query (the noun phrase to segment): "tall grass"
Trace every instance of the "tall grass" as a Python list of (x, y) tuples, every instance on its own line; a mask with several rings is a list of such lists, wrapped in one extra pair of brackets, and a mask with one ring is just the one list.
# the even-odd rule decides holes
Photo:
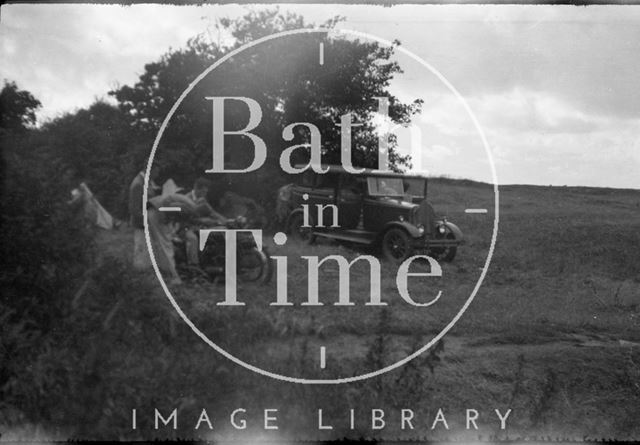
[[(127, 232), (109, 234), (98, 242), (108, 244), (110, 253), (68, 293), (68, 310), (54, 322), (47, 340), (34, 345), (28, 323), (0, 323), (5, 356), (24, 356), (22, 369), (13, 369), (1, 403), (3, 425), (41, 425), (62, 437), (141, 439), (195, 436), (193, 425), (205, 407), (221, 435), (230, 408), (247, 407), (254, 428), (259, 429), (261, 408), (276, 407), (289, 437), (318, 438), (316, 410), (322, 407), (326, 421), (336, 426), (329, 437), (364, 437), (373, 435), (367, 423), (368, 409), (381, 407), (392, 413), (404, 407), (432, 415), (439, 406), (453, 415), (451, 431), (433, 433), (433, 437), (475, 437), (496, 434), (495, 424), (485, 422), (481, 432), (465, 431), (460, 415), (467, 408), (514, 408), (509, 435), (580, 435), (606, 431), (614, 435), (640, 433), (635, 420), (640, 402), (637, 380), (640, 357), (634, 347), (587, 347), (570, 340), (576, 334), (607, 340), (640, 340), (637, 327), (638, 306), (625, 303), (635, 288), (638, 261), (629, 246), (637, 241), (637, 223), (633, 211), (637, 194), (591, 196), (582, 192), (511, 188), (503, 192), (504, 206), (495, 256), (484, 284), (470, 308), (443, 342), (403, 367), (376, 378), (348, 385), (330, 386), (296, 385), (265, 379), (227, 360), (208, 347), (179, 319), (152, 275), (133, 272), (127, 259), (131, 241)], [(247, 362), (285, 375), (332, 378), (358, 375), (390, 364), (425, 344), (459, 308), (477, 278), (489, 246), (486, 235), (491, 233), (492, 217), (465, 215), (463, 206), (490, 207), (491, 189), (437, 183), (430, 190), (450, 217), (469, 237), (453, 263), (443, 265), (444, 275), (437, 283), (445, 292), (442, 301), (425, 311), (417, 310), (398, 299), (394, 268), (383, 262), (382, 290), (387, 307), (364, 307), (369, 297), (369, 268), (363, 263), (352, 267), (351, 282), (352, 307), (335, 307), (337, 267), (331, 263), (322, 267), (320, 285), (321, 308), (305, 308), (307, 273), (303, 255), (341, 254), (350, 259), (370, 251), (323, 242), (310, 248), (290, 241), (282, 247), (266, 243), (272, 253), (289, 257), (288, 279), (290, 307), (274, 308), (276, 280), (265, 286), (240, 284), (239, 297), (247, 306), (222, 311), (216, 303), (224, 298), (221, 284), (186, 284), (173, 294), (190, 319), (215, 342)], [(180, 428), (154, 430), (151, 421), (154, 407), (167, 414), (177, 407)], [(409, 291), (418, 298), (425, 298), (434, 290), (416, 278)], [(416, 437), (391, 425), (382, 437)], [(615, 217), (601, 210), (603, 199), (617, 203)], [(357, 409), (357, 428), (351, 431), (346, 420), (352, 407)], [(319, 369), (319, 346), (327, 346), (327, 368)], [(130, 428), (131, 408), (141, 415), (137, 431)], [(456, 198), (467, 195), (465, 187), (469, 187), (469, 202), (460, 203)], [(7, 310), (0, 322), (13, 315)]]

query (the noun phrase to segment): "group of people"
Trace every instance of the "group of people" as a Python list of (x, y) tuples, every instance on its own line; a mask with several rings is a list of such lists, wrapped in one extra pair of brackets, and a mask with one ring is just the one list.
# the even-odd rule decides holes
[[(197, 179), (191, 191), (185, 194), (177, 193), (162, 194), (153, 181), (156, 172), (152, 169), (147, 196), (148, 201), (144, 202), (144, 187), (145, 175), (144, 171), (140, 171), (131, 183), (129, 190), (129, 207), (130, 221), (134, 231), (134, 247), (133, 266), (140, 271), (151, 267), (150, 257), (147, 248), (144, 231), (144, 219), (143, 208), (147, 210), (148, 225), (153, 255), (159, 268), (168, 279), (169, 284), (179, 284), (181, 280), (177, 272), (174, 256), (173, 240), (176, 230), (174, 220), (177, 214), (180, 221), (192, 221), (214, 225), (227, 223), (228, 219), (214, 210), (207, 200), (207, 196), (211, 186), (210, 181), (204, 178)], [(198, 266), (199, 262), (199, 247), (198, 236), (194, 230), (185, 230), (185, 244), (187, 263)], [(181, 209), (178, 211), (170, 212), (162, 211), (166, 207)]]

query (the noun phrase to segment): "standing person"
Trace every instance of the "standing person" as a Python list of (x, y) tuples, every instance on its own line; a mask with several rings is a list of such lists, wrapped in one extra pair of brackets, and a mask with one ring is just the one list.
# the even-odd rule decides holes
[(169, 280), (169, 284), (180, 284), (181, 280), (177, 272), (175, 264), (173, 242), (174, 228), (169, 214), (160, 210), (163, 207), (180, 207), (180, 216), (194, 216), (196, 213), (196, 206), (192, 200), (185, 195), (176, 194), (156, 196), (148, 200), (147, 209), (149, 232), (155, 260), (158, 267)]
[[(128, 207), (130, 218), (130, 223), (134, 231), (134, 239), (133, 268), (140, 270), (144, 270), (150, 268), (151, 264), (147, 250), (144, 232), (144, 228), (143, 209), (146, 203), (143, 203), (144, 193), (144, 185), (145, 173), (142, 169), (132, 181), (129, 188), (129, 196)], [(157, 169), (152, 166), (148, 194), (148, 198), (152, 198), (156, 195), (158, 188), (154, 181), (157, 176)]]

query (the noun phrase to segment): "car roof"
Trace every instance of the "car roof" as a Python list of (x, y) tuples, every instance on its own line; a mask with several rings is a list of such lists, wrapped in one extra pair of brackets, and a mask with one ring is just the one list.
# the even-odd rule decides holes
[[(365, 168), (363, 172), (359, 173), (354, 173), (347, 171), (342, 165), (321, 164), (322, 171), (328, 169), (330, 170), (326, 173), (349, 174), (366, 176), (385, 177), (393, 177), (413, 179), (427, 179), (427, 176), (418, 174), (405, 174), (388, 171), (384, 171)], [(307, 166), (309, 164), (298, 164), (293, 167), (300, 169)], [(315, 171), (310, 168), (306, 171)], [(353, 167), (359, 170), (361, 168)]]

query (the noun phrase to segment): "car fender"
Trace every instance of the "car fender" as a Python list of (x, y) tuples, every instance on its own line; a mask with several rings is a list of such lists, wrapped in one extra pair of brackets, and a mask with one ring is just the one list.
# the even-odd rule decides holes
[(444, 225), (454, 234), (456, 240), (462, 241), (464, 238), (464, 236), (462, 232), (458, 226), (453, 223), (450, 222), (445, 220), (440, 220), (436, 222), (436, 226), (443, 224)]
[(386, 224), (381, 232), (380, 238), (384, 235), (390, 228), (395, 227), (403, 229), (413, 238), (420, 238), (425, 234), (420, 232), (417, 227), (411, 223), (406, 221), (391, 221)]
[[(299, 214), (303, 214), (303, 210), (302, 208), (298, 208), (291, 211), (286, 220), (286, 224), (285, 227), (287, 231), (288, 231), (291, 221), (293, 217)], [(314, 220), (310, 214), (308, 217), (309, 218), (309, 222), (313, 229), (314, 225)]]
[(294, 210), (290, 212), (286, 219), (286, 224), (285, 226), (288, 231), (288, 229), (294, 216), (303, 212), (303, 209), (299, 208), (298, 209), (294, 209)]

